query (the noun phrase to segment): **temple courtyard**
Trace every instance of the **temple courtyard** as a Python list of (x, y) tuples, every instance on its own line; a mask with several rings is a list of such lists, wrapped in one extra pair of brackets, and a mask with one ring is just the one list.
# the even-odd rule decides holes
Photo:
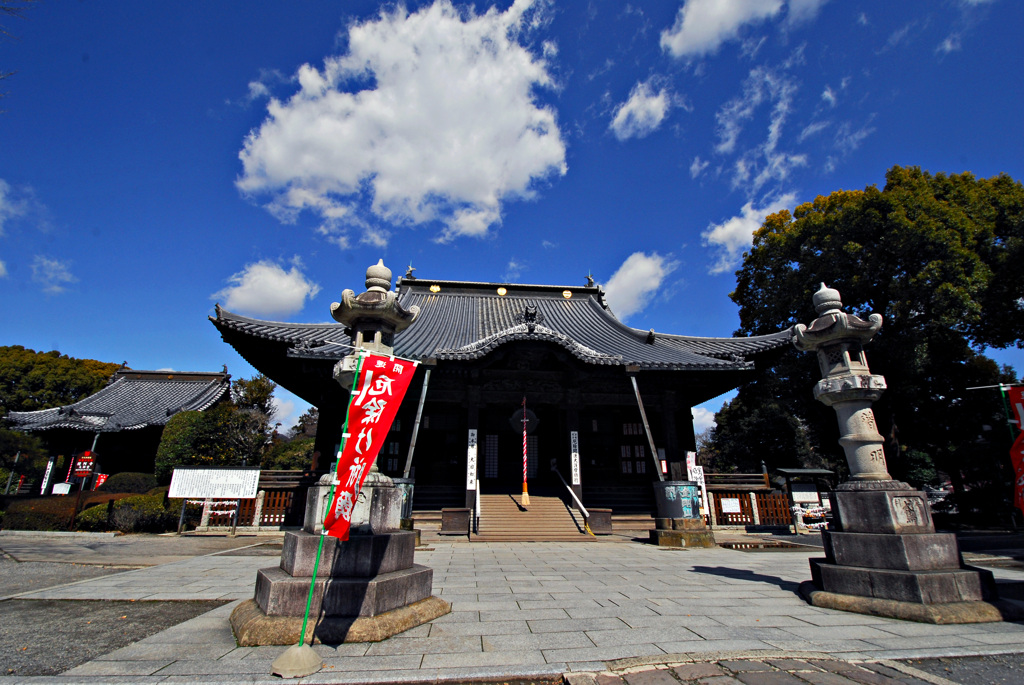
[[(589, 543), (469, 543), (441, 538), (429, 539), (416, 551), (416, 562), (434, 569), (433, 592), (451, 603), (452, 613), (381, 642), (316, 647), (326, 664), (321, 672), (301, 682), (451, 682), (482, 681), (557, 682), (563, 675), (575, 682), (676, 682), (701, 677), (737, 678), (718, 682), (950, 682), (936, 677), (922, 679), (887, 667), (907, 668), (908, 659), (1024, 652), (1024, 624), (931, 625), (815, 608), (798, 597), (797, 586), (809, 577), (808, 558), (822, 554), (816, 547), (681, 549), (658, 548), (621, 535), (611, 540)], [(175, 624), (112, 651), (95, 655), (56, 676), (0, 675), (0, 683), (143, 682), (281, 682), (269, 672), (282, 647), (236, 647), (227, 618), (237, 602), (252, 597), (256, 569), (276, 565), (280, 536), (208, 539), (184, 537), (75, 535), (64, 537), (0, 533), (6, 577), (24, 576), (21, 593), (14, 579), (0, 586), (0, 613), (48, 607), (159, 606), (177, 608), (168, 602), (207, 601)], [(66, 614), (44, 639), (12, 648), (45, 652), (45, 643), (68, 643), (85, 634)], [(1020, 597), (1024, 571), (1011, 562), (1011, 568), (992, 568), (1006, 595)], [(762, 537), (733, 535), (729, 541), (758, 544)], [(872, 676), (839, 680), (847, 667)], [(70, 571), (47, 582), (46, 574), (61, 567), (61, 561)], [(145, 554), (129, 555), (134, 545)], [(179, 544), (179, 556), (167, 552)]]

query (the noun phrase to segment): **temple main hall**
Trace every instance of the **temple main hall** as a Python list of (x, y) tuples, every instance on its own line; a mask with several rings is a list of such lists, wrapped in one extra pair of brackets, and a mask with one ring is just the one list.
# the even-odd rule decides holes
[[(561, 488), (559, 473), (588, 507), (610, 507), (618, 511), (650, 511), (653, 497), (651, 483), (659, 479), (658, 469), (670, 480), (686, 479), (685, 453), (695, 449), (691, 408), (740, 385), (753, 371), (761, 356), (790, 344), (790, 331), (750, 338), (707, 338), (632, 328), (619, 321), (609, 307), (603, 289), (589, 278), (584, 286), (467, 282), (411, 277), (411, 271), (395, 282), (396, 301), (405, 309), (420, 308), (414, 323), (383, 342), (393, 346), (395, 355), (421, 363), (378, 460), (378, 467), (390, 476), (414, 476), (416, 509), (471, 506), (477, 479), (480, 493), (514, 493), (521, 489), (523, 477), (523, 402), (528, 420), (527, 467), (531, 492)], [(219, 307), (211, 320), (226, 341), (260, 372), (319, 409), (316, 449), (319, 455), (334, 455), (340, 439), (348, 393), (331, 377), (335, 363), (352, 351), (353, 331), (339, 323), (284, 323), (244, 317)], [(331, 456), (320, 456), (316, 469), (327, 470)]]

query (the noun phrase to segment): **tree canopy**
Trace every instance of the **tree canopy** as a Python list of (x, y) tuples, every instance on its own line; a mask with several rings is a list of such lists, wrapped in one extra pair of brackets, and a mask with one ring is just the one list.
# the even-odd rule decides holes
[[(866, 351), (872, 372), (886, 376), (888, 389), (875, 407), (880, 432), (887, 438), (886, 453), (892, 475), (921, 483), (942, 469), (961, 488), (970, 477), (961, 457), (967, 447), (991, 436), (993, 459), (1004, 461), (1009, 438), (998, 392), (968, 392), (965, 388), (1016, 380), (1011, 369), (1001, 369), (981, 351), (986, 347), (1024, 346), (1024, 283), (1012, 272), (1024, 249), (1024, 186), (1005, 175), (980, 180), (969, 174), (947, 175), (896, 166), (887, 172), (885, 188), (868, 187), (861, 191), (839, 191), (767, 217), (758, 231), (737, 275), (737, 288), (730, 296), (740, 306), (741, 335), (765, 334), (816, 318), (810, 295), (824, 282), (840, 291), (846, 311), (862, 316), (876, 311), (884, 317), (883, 327)], [(762, 455), (774, 466), (821, 466), (846, 468), (833, 411), (813, 400), (811, 390), (819, 375), (813, 356), (789, 350), (767, 362), (756, 380), (742, 387), (734, 400), (716, 416), (717, 426), (709, 443), (718, 454), (747, 469), (755, 455)]]
[(93, 360), (72, 358), (57, 351), (37, 352), (19, 345), (0, 347), (0, 415), (12, 411), (32, 411), (71, 404), (102, 389), (121, 365)]
[(276, 385), (267, 376), (257, 375), (250, 379), (240, 379), (232, 383), (231, 402), (223, 402), (203, 412), (182, 412), (172, 417), (164, 429), (155, 462), (156, 477), (164, 482), (168, 481), (175, 466), (236, 466), (240, 465), (259, 466), (271, 442), (271, 421), (274, 414), (273, 395)]

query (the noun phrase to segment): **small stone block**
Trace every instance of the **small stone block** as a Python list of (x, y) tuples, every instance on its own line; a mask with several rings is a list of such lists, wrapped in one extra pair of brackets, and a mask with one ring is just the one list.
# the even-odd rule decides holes
[(716, 546), (713, 534), (709, 531), (694, 532), (674, 530), (662, 530), (657, 529), (649, 531), (649, 539), (652, 544), (665, 547), (688, 547), (711, 548)]
[(591, 531), (596, 535), (612, 534), (612, 509), (600, 508), (591, 508), (587, 510), (589, 515), (587, 522)]
[(823, 536), (827, 558), (839, 565), (915, 571), (960, 569), (961, 564), (960, 555), (955, 535), (942, 533), (892, 534), (838, 532), (824, 531)]
[(807, 682), (787, 672), (773, 671), (775, 672), (753, 672), (741, 673), (737, 675), (738, 680), (747, 685), (806, 685)]
[(685, 664), (672, 669), (678, 678), (684, 681), (702, 678), (725, 675), (725, 671), (717, 665), (709, 663), (695, 663), (691, 664)]
[(677, 685), (678, 681), (670, 675), (667, 670), (659, 669), (649, 669), (624, 675), (624, 678), (628, 685)]
[[(317, 577), (366, 577), (406, 569), (412, 566), (415, 552), (415, 533), (407, 531), (396, 531), (383, 534), (352, 534), (349, 540), (342, 541), (330, 536), (324, 536), (319, 568), (317, 572)], [(290, 532), (284, 536), (280, 567), (292, 577), (312, 577), (321, 536), (302, 531)]]
[[(373, 617), (321, 618), (307, 623), (303, 643), (335, 644), (367, 642), (377, 642), (425, 623), (451, 612), (451, 605), (439, 598), (432, 596), (423, 600)], [(243, 647), (267, 645), (293, 645), (298, 642), (303, 623), (303, 616), (267, 616), (253, 600), (247, 600), (236, 607), (229, 618), (237, 643)]]
[(718, 661), (719, 665), (734, 672), (763, 671), (770, 671), (771, 667), (763, 662), (750, 660), (729, 660), (727, 661)]
[(866, 533), (934, 533), (935, 531), (926, 495), (922, 492), (910, 490), (837, 490), (832, 493), (832, 506), (838, 529), (845, 532)]
[(443, 508), (441, 528), (438, 534), (445, 535), (468, 535), (470, 527), (470, 508)]
[[(313, 606), (322, 606), (322, 614), (328, 616), (373, 616), (429, 597), (431, 593), (433, 569), (414, 564), (412, 568), (379, 575), (371, 578), (317, 578), (314, 584)], [(304, 614), (310, 586), (310, 578), (293, 578), (279, 568), (268, 568), (257, 571), (255, 599), (260, 608), (270, 616), (300, 616)]]
[(706, 531), (707, 527), (703, 518), (699, 517), (694, 518), (680, 518), (672, 519), (672, 528), (675, 530), (690, 531), (695, 532)]

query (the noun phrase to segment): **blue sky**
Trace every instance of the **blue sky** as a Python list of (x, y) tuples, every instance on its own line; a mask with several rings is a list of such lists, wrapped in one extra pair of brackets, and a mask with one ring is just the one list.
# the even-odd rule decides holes
[[(0, 86), (0, 275), (0, 342), (148, 368), (216, 371), (224, 363), (237, 378), (254, 373), (206, 321), (216, 302), (257, 318), (324, 322), (343, 288), (361, 289), (365, 267), (381, 258), (400, 276), (411, 263), (422, 278), (581, 285), (589, 272), (606, 287), (613, 310), (630, 325), (682, 334), (725, 336), (738, 326), (737, 309), (728, 297), (742, 252), (765, 214), (837, 190), (884, 183), (884, 171), (895, 164), (987, 177), (1002, 172), (1024, 179), (1023, 5), (1015, 0), (906, 0), (895, 2), (804, 0), (518, 1), (490, 3), (410, 2), (403, 6), (357, 1), (159, 3), (141, 2), (63, 3), (41, 0), (5, 24), (12, 37), (0, 39), (0, 71), (17, 71)], [(280, 392), (285, 425), (305, 405)], [(1014, 350), (994, 355), (1024, 372), (1024, 353)]]

